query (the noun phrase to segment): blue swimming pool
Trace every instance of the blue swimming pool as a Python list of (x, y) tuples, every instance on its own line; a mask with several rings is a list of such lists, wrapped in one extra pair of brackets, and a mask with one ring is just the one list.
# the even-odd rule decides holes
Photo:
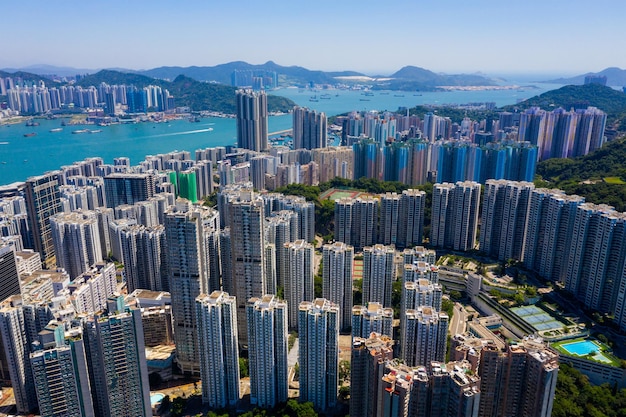
[(564, 345), (560, 346), (568, 352), (579, 356), (583, 356), (591, 353), (592, 354), (599, 351), (599, 347), (591, 341), (586, 340), (584, 341), (580, 341), (567, 344), (562, 344)]
[(153, 406), (161, 401), (162, 401), (165, 396), (164, 394), (160, 393), (157, 393), (150, 395), (150, 402), (152, 406)]

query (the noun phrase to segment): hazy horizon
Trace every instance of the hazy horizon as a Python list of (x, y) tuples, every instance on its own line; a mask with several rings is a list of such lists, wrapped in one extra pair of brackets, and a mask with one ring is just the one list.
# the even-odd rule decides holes
[(333, 71), (351, 70), (370, 75), (388, 75), (408, 65), (448, 74), (478, 72), (489, 75), (513, 74), (567, 76), (599, 71), (608, 67), (626, 68), (626, 56), (617, 53), (626, 34), (626, 25), (622, 24), (626, 3), (601, 0), (588, 7), (589, 3), (578, 0), (529, 1), (513, 4), (496, 0), (477, 0), (470, 2), (447, 0), (427, 3), (419, 0), (401, 0), (388, 6), (371, 0), (355, 2), (333, 2), (322, 0), (312, 3), (244, 0), (214, 4), (197, 0), (183, 0), (176, 3), (111, 1), (104, 4), (71, 0), (64, 2), (25, 1), (5, 3), (3, 29), (11, 37), (0, 45), (0, 68), (19, 68), (42, 64), (83, 69), (118, 68), (137, 70), (168, 66), (213, 66), (238, 60), (259, 65), (270, 60), (284, 66), (298, 65), (312, 70)]

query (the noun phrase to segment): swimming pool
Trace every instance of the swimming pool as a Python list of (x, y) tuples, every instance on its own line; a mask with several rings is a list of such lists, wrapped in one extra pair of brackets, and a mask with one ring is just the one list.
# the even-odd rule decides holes
[(598, 352), (599, 348), (596, 344), (591, 341), (585, 340), (586, 341), (571, 342), (573, 343), (563, 344), (561, 347), (571, 354), (574, 354), (579, 356), (583, 356), (592, 353)]
[(152, 406), (162, 401), (165, 396), (164, 394), (160, 393), (150, 394), (150, 402)]

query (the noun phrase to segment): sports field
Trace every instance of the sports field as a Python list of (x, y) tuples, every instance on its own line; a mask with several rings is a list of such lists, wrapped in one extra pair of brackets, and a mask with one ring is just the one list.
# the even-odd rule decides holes
[(332, 188), (324, 192), (320, 196), (320, 200), (329, 199), (334, 201), (343, 198), (357, 198), (363, 196), (372, 195), (363, 191), (355, 190), (348, 190)]
[(553, 330), (560, 330), (564, 328), (564, 325), (539, 307), (533, 305), (513, 308), (512, 307), (511, 311), (533, 327), (538, 331)]

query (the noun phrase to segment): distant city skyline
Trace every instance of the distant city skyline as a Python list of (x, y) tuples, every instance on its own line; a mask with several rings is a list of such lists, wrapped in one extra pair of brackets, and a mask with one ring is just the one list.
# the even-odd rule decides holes
[(626, 67), (626, 57), (615, 53), (626, 33), (620, 19), (626, 13), (626, 3), (601, 1), (588, 8), (582, 0), (542, 2), (531, 0), (515, 5), (495, 0), (476, 0), (469, 3), (451, 0), (432, 2), (402, 0), (390, 6), (368, 0), (358, 2), (332, 2), (323, 0), (313, 3), (290, 3), (273, 0), (260, 3), (248, 0), (231, 3), (207, 3), (195, 0), (184, 0), (173, 7), (168, 3), (111, 1), (106, 4), (72, 1), (57, 3), (26, 0), (3, 5), (5, 32), (16, 35), (0, 46), (0, 68), (17, 68), (43, 64), (95, 69), (106, 68), (147, 69), (163, 66), (211, 66), (239, 60), (258, 65), (271, 60), (281, 65), (328, 71), (352, 70), (371, 75), (388, 75), (407, 65), (419, 66), (436, 72), (503, 74), (525, 73), (567, 75), (599, 71), (607, 67)]

